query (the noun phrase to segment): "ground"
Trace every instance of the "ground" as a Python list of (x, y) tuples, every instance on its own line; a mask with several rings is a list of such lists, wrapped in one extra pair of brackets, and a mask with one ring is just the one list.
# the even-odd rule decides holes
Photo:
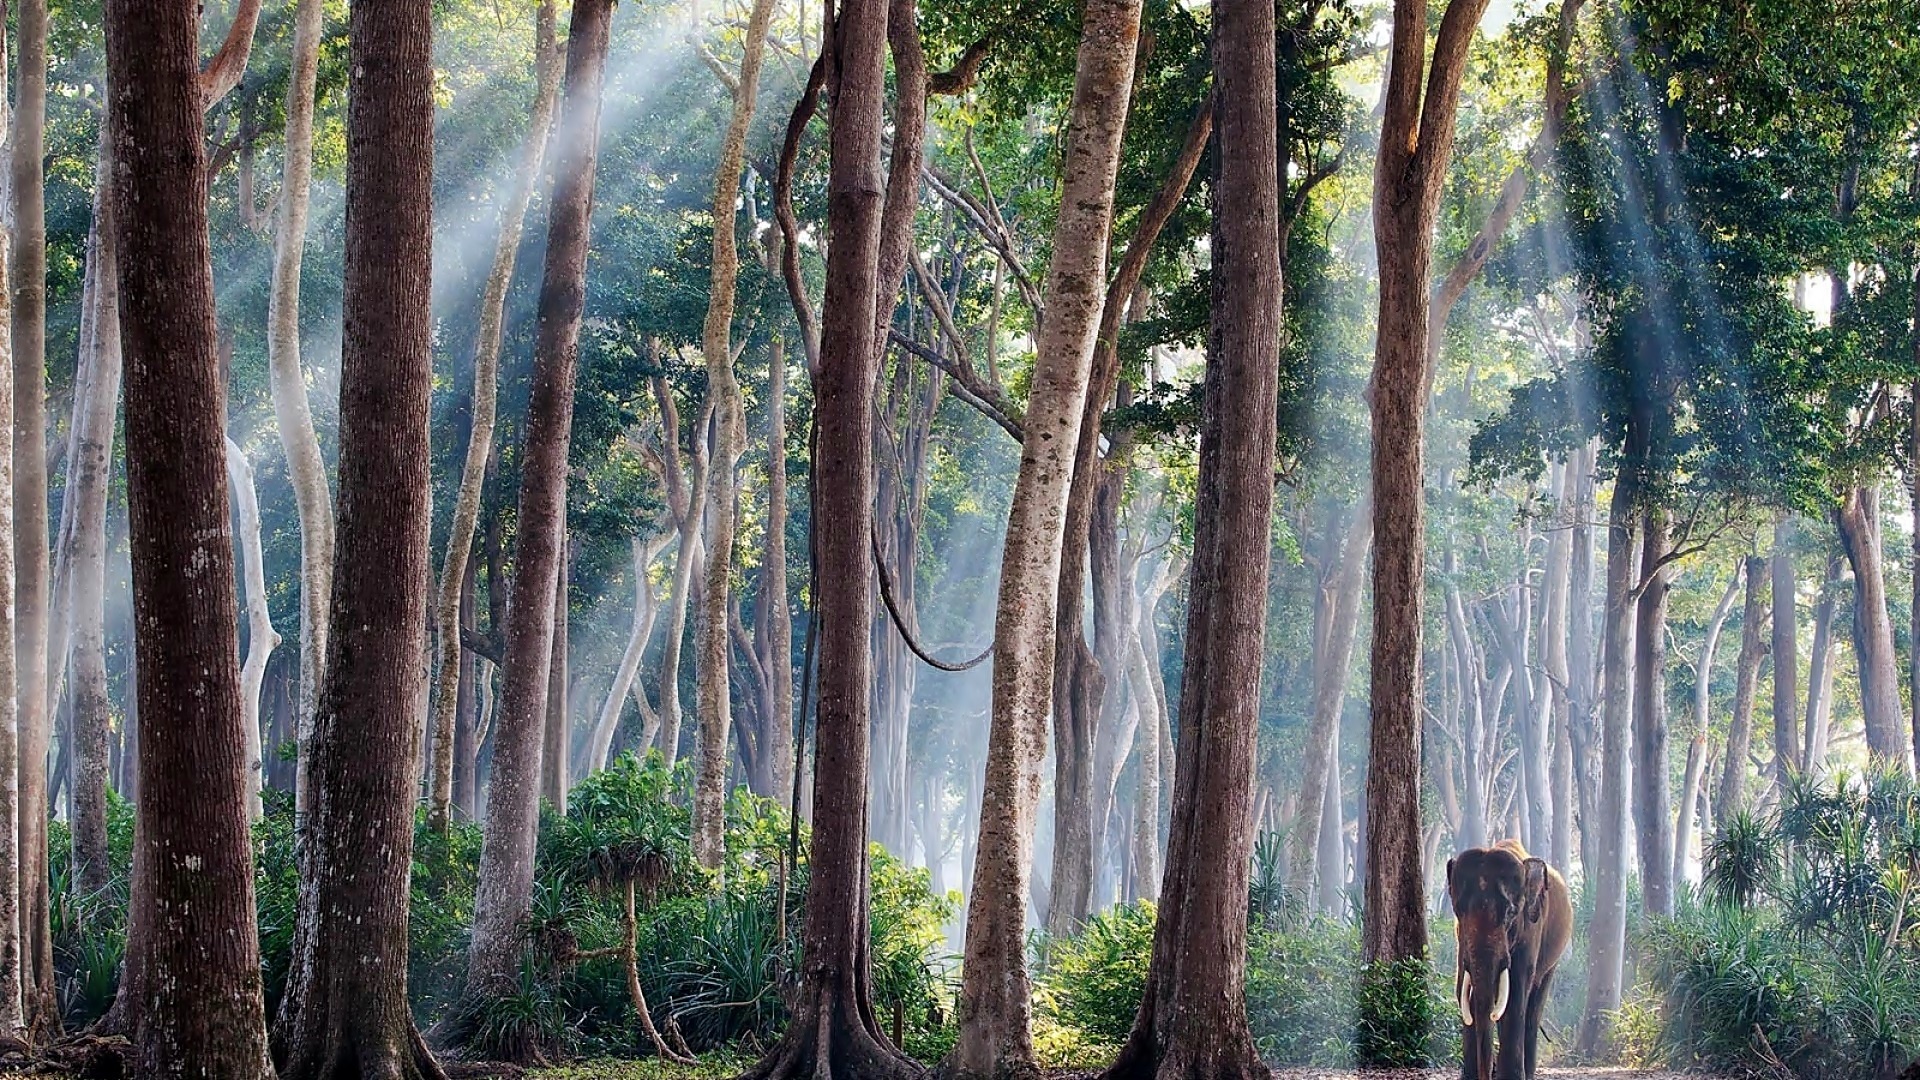
[[(1274, 1070), (1273, 1080), (1457, 1080), (1459, 1069), (1444, 1069), (1357, 1073), (1349, 1070), (1310, 1068), (1288, 1068)], [(1541, 1067), (1537, 1080), (1711, 1080), (1699, 1074), (1693, 1074), (1614, 1068), (1575, 1067), (1563, 1068)]]

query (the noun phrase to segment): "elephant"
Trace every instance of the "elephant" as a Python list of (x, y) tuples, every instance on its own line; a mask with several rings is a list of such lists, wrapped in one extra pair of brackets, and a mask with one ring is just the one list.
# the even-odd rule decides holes
[[(1533, 1080), (1536, 1071), (1539, 1029), (1554, 970), (1569, 942), (1574, 921), (1569, 889), (1562, 875), (1540, 859), (1531, 857), (1517, 840), (1507, 839), (1492, 847), (1466, 850), (1446, 864), (1449, 894), (1455, 915), (1458, 950), (1456, 996), (1463, 1027), (1463, 1080)], [(1494, 1038), (1496, 1026), (1500, 1040), (1496, 1059)]]

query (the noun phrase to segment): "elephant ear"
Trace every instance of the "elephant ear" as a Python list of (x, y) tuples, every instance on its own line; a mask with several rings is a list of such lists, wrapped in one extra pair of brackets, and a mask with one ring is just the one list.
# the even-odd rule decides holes
[(1527, 858), (1524, 863), (1523, 909), (1526, 920), (1530, 923), (1539, 921), (1544, 914), (1548, 885), (1547, 865), (1544, 860), (1537, 858)]
[(1449, 899), (1453, 900), (1453, 875), (1456, 859), (1450, 857), (1446, 864), (1446, 877)]

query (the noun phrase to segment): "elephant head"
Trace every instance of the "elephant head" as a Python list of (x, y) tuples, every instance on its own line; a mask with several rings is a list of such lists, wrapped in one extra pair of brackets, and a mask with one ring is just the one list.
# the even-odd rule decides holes
[[(1510, 1010), (1525, 1010), (1532, 979), (1532, 970), (1512, 971), (1516, 952), (1537, 957), (1548, 892), (1548, 869), (1543, 859), (1525, 857), (1504, 846), (1466, 851), (1447, 863), (1448, 890), (1455, 914), (1459, 957), (1456, 978), (1456, 999), (1466, 1039), (1490, 1050), (1494, 1028)], [(1491, 1053), (1468, 1055), (1486, 1067), (1478, 1070), (1485, 1077), (1491, 1069)]]

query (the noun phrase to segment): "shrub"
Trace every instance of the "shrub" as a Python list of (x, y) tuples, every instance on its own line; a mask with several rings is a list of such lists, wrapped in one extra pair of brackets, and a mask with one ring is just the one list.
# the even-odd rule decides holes
[(1150, 963), (1155, 922), (1155, 906), (1144, 900), (1093, 916), (1076, 935), (1051, 941), (1036, 1003), (1037, 1020), (1077, 1030), (1090, 1044), (1118, 1046), (1130, 1033), (1143, 995)]
[(1422, 1067), (1434, 1060), (1435, 1016), (1439, 1013), (1432, 989), (1433, 967), (1425, 957), (1371, 963), (1361, 968), (1355, 1014), (1355, 1055), (1358, 1062), (1370, 1067)]

